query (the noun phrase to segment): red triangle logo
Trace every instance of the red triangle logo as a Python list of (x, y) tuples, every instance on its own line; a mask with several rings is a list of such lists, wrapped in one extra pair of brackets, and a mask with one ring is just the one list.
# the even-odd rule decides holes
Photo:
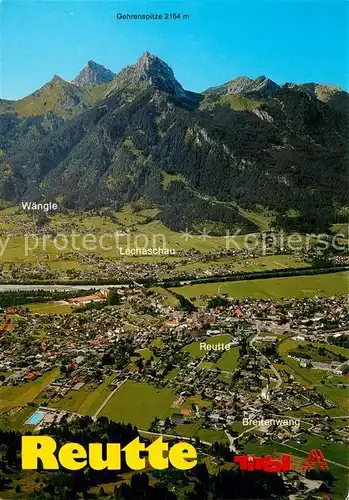
[(327, 462), (321, 450), (317, 449), (319, 450), (313, 449), (308, 455), (301, 468), (304, 471), (309, 471), (313, 469), (328, 470), (329, 470), (329, 467)]

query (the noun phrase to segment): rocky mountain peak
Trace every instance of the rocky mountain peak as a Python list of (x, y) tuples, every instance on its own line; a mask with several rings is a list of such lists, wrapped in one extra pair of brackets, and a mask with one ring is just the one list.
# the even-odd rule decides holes
[(145, 50), (138, 62), (132, 66), (128, 66), (119, 73), (115, 79), (114, 88), (131, 85), (138, 85), (144, 83), (146, 83), (155, 87), (159, 90), (165, 91), (178, 97), (186, 97), (186, 92), (181, 85), (176, 79), (173, 71), (163, 60)]
[(55, 74), (52, 79), (47, 83), (53, 83), (51, 84), (62, 82), (64, 81), (59, 75)]
[(274, 81), (263, 75), (262, 75), (253, 80), (252, 80), (251, 84), (254, 88), (253, 91), (260, 92), (258, 91), (263, 92), (269, 94), (279, 89), (279, 85), (274, 82)]
[(243, 76), (235, 78), (221, 86), (208, 89), (206, 92), (216, 94), (229, 94), (244, 95), (252, 93), (261, 93), (267, 95), (271, 94), (279, 88), (279, 85), (270, 79), (263, 75), (253, 79), (246, 76)]
[(86, 88), (98, 84), (106, 83), (110, 81), (114, 78), (115, 74), (110, 70), (92, 60), (90, 60), (76, 77), (71, 82), (81, 88)]
[(58, 75), (56, 73), (52, 78), (51, 80), (46, 83), (39, 89), (35, 91), (34, 91), (32, 95), (37, 95), (44, 91), (46, 91), (55, 88), (61, 88), (62, 86), (71, 85)]

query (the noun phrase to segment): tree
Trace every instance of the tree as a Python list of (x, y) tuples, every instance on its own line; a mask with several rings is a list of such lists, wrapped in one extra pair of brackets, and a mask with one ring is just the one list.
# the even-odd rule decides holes
[(4, 473), (0, 471), (0, 491), (3, 491), (5, 488), (7, 481), (7, 479)]
[(131, 500), (132, 496), (131, 495), (132, 491), (129, 485), (125, 483), (122, 483), (119, 488), (118, 493), (119, 497), (118, 495), (119, 500)]
[(108, 296), (108, 300), (107, 298), (108, 305), (119, 305), (120, 303), (120, 299), (119, 295), (116, 291), (112, 290), (110, 290)]
[(212, 448), (214, 452), (214, 453), (218, 453), (220, 446), (219, 442), (218, 441), (214, 441), (213, 446), (212, 444)]
[(114, 358), (111, 354), (110, 352), (106, 352), (102, 357), (101, 362), (103, 365), (110, 365), (114, 364)]
[(200, 463), (196, 465), (196, 466), (193, 470), (194, 473), (200, 483), (204, 483), (208, 482), (210, 478), (209, 473), (207, 467), (205, 463)]
[(62, 374), (66, 374), (67, 372), (67, 366), (65, 364), (61, 364), (60, 369), (60, 373)]
[(142, 492), (142, 493), (146, 491), (149, 485), (149, 478), (147, 474), (145, 473), (136, 473), (132, 475), (131, 480), (131, 489), (137, 492)]
[(226, 298), (222, 296), (218, 296), (210, 299), (207, 306), (208, 309), (212, 308), (221, 307), (228, 307), (229, 305), (229, 300)]
[(321, 356), (325, 356), (326, 354), (326, 349), (323, 347), (319, 347), (318, 350), (318, 354)]
[(36, 224), (39, 229), (49, 222), (49, 219), (46, 213), (47, 212), (40, 212), (37, 218)]
[(143, 368), (143, 359), (141, 358), (137, 358), (135, 362), (135, 364), (139, 370), (142, 370)]

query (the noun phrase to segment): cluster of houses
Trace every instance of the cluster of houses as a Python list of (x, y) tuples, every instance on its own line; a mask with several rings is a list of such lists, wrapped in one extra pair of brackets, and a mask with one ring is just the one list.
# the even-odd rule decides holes
[[(121, 305), (64, 316), (30, 314), (14, 317), (14, 327), (11, 333), (0, 336), (0, 372), (6, 373), (0, 384), (7, 386), (30, 383), (52, 369), (59, 369), (56, 378), (46, 387), (44, 404), (54, 412), (54, 402), (64, 399), (70, 391), (93, 390), (111, 374), (115, 374), (110, 391), (126, 379), (152, 384), (160, 388), (171, 387), (175, 395), (171, 418), (152, 422), (151, 431), (163, 432), (169, 426), (178, 429), (188, 424), (199, 423), (204, 428), (226, 433), (233, 448), (253, 437), (261, 441), (271, 436), (282, 441), (293, 436), (301, 440), (305, 429), (293, 426), (265, 425), (238, 437), (233, 429), (245, 419), (262, 421), (281, 414), (292, 414), (308, 407), (317, 408), (323, 413), (337, 405), (317, 391), (315, 387), (305, 387), (287, 370), (282, 357), (277, 354), (279, 372), (272, 368), (273, 359), (268, 357), (268, 349), (283, 339), (297, 339), (301, 342), (314, 340), (324, 343), (335, 334), (346, 335), (349, 322), (348, 304), (343, 298), (291, 299), (278, 303), (272, 300), (247, 299), (238, 303), (229, 299), (227, 305), (209, 309), (205, 307), (190, 312), (165, 305), (162, 294), (139, 286), (120, 289)], [(211, 350), (198, 357), (187, 347), (194, 343), (201, 343), (224, 334), (226, 343), (239, 350), (238, 362), (231, 369), (219, 370), (217, 363), (224, 351)], [(316, 411), (309, 410), (309, 421), (315, 432), (324, 433)], [(122, 351), (118, 348), (125, 345), (129, 348), (118, 366), (107, 359)], [(327, 437), (335, 441), (343, 439), (342, 429), (333, 428)], [(313, 369), (320, 369), (316, 361)]]

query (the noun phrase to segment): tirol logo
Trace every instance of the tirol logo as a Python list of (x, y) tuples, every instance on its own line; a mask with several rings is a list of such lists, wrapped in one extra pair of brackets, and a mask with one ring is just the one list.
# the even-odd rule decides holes
[(313, 449), (308, 455), (302, 466), (302, 470), (305, 471), (309, 471), (313, 469), (320, 469), (321, 471), (328, 470), (329, 470), (329, 467), (327, 462), (321, 450), (317, 449), (319, 450)]
[(272, 473), (283, 472), (289, 472), (291, 468), (291, 456), (288, 454), (283, 454), (280, 460), (272, 459), (270, 455), (263, 457), (257, 457), (253, 455), (243, 455), (234, 457), (233, 462), (239, 464), (240, 470), (253, 471), (258, 470), (262, 470), (266, 472)]

